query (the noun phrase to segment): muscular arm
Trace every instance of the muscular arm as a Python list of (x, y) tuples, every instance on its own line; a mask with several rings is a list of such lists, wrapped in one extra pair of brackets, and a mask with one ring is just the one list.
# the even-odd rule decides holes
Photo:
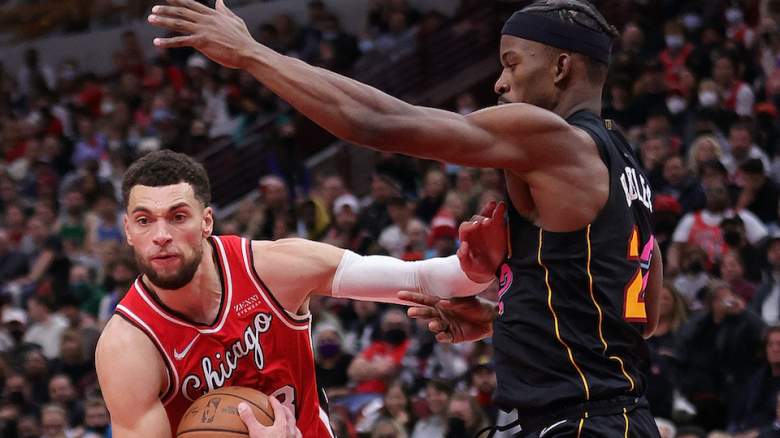
[(102, 393), (111, 416), (112, 434), (118, 438), (144, 438), (149, 437), (170, 438), (172, 434), (167, 416), (159, 397), (162, 388), (166, 385), (162, 359), (151, 341), (138, 329), (118, 316), (114, 316), (108, 323), (99, 340), (95, 357), (97, 373)]
[(394, 152), (470, 166), (493, 167), (523, 171), (578, 158), (582, 154), (566, 153), (581, 150), (585, 140), (582, 134), (553, 113), (530, 105), (512, 104), (491, 108), (465, 116), (441, 110), (411, 105), (364, 84), (293, 58), (282, 55), (256, 42), (249, 33), (244, 22), (218, 1), (214, 10), (190, 0), (168, 0), (172, 6), (156, 6), (149, 19), (152, 24), (182, 33), (180, 37), (156, 39), (155, 44), (161, 47), (192, 46), (213, 60), (227, 66), (246, 70), (267, 87), (302, 113), (340, 138), (383, 151)]
[(660, 295), (663, 284), (663, 262), (660, 250), (657, 241), (654, 244), (652, 260), (645, 295), (645, 300), (647, 319), (647, 323), (644, 335), (647, 338), (651, 337), (657, 327), (660, 316)]
[[(252, 241), (255, 270), (284, 308), (291, 311), (297, 311), (311, 294), (403, 304), (397, 297), (398, 291), (407, 290), (433, 295), (451, 294), (457, 296), (475, 295), (485, 289), (492, 278), (485, 284), (472, 282), (461, 269), (458, 260), (453, 258), (438, 258), (415, 262), (405, 262), (391, 257), (379, 256), (362, 257), (331, 245), (300, 239), (284, 239), (277, 241)], [(274, 260), (273, 264), (264, 263), (268, 260)]]

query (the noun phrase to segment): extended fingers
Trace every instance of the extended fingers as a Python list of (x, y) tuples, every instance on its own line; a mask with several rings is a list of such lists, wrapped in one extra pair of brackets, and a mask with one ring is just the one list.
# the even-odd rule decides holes
[(182, 7), (158, 5), (152, 8), (152, 15), (170, 18), (176, 18), (192, 22), (196, 22), (203, 18), (204, 15), (190, 9)]
[(260, 427), (261, 425), (257, 420), (249, 405), (245, 402), (241, 402), (238, 406), (238, 412), (240, 417), (242, 421), (246, 424), (247, 428), (250, 432)]
[(404, 301), (417, 304), (424, 306), (435, 306), (440, 300), (439, 298), (432, 296), (416, 292), (406, 291), (400, 291), (397, 295), (398, 298)]
[(435, 309), (428, 307), (411, 307), (407, 310), (407, 314), (410, 318), (419, 319), (431, 319), (439, 317), (439, 313)]
[(185, 36), (180, 36), (165, 38), (155, 38), (153, 41), (154, 45), (158, 47), (165, 48), (189, 47), (194, 46), (195, 41), (195, 37), (191, 35)]
[(204, 14), (213, 13), (215, 9), (212, 9), (194, 0), (167, 0), (170, 5), (183, 7), (199, 13)]
[(165, 16), (154, 14), (149, 15), (148, 20), (151, 24), (181, 33), (189, 34), (194, 32), (195, 28), (195, 23), (184, 19)]

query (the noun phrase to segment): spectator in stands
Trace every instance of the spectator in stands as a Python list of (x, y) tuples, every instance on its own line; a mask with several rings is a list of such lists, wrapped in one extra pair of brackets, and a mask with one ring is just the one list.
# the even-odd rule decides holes
[(377, 241), (380, 246), (390, 255), (394, 257), (401, 258), (405, 251), (409, 241), (406, 231), (409, 221), (413, 218), (413, 213), (411, 203), (404, 197), (399, 196), (388, 199), (387, 206), (388, 213), (393, 223), (382, 230)]
[(738, 390), (746, 383), (750, 375), (758, 364), (754, 358), (761, 342), (761, 335), (764, 328), (763, 322), (751, 312), (746, 310), (746, 303), (731, 290), (725, 282), (715, 281), (709, 287), (705, 311), (694, 316), (679, 330), (676, 354), (680, 364), (680, 385), (688, 398), (696, 407), (698, 423), (710, 428), (723, 428), (726, 424), (727, 414), (734, 411), (739, 403), (737, 397)]
[(350, 194), (345, 194), (338, 197), (333, 204), (333, 216), (334, 220), (322, 241), (339, 247), (351, 250), (359, 254), (367, 254), (371, 248), (372, 240), (366, 231), (360, 227), (359, 220), (360, 208), (359, 203), (356, 197)]
[(31, 387), (31, 399), (34, 404), (41, 405), (48, 400), (48, 380), (51, 375), (46, 358), (40, 348), (29, 349), (25, 354), (22, 368), (26, 382)]
[(115, 307), (124, 296), (129, 289), (137, 273), (137, 267), (135, 262), (132, 258), (123, 256), (119, 258), (107, 269), (110, 282), (106, 282), (110, 285), (107, 289), (108, 291), (103, 297), (100, 302), (97, 318), (99, 327), (103, 327), (108, 320), (113, 314)]
[(694, 213), (689, 213), (683, 217), (673, 235), (673, 243), (669, 250), (667, 262), (667, 269), (672, 273), (676, 273), (680, 266), (680, 254), (683, 244), (695, 245), (703, 249), (708, 257), (706, 268), (711, 268), (725, 252), (726, 246), (720, 226), (720, 222), (725, 218), (737, 216), (743, 221), (745, 228), (745, 233), (748, 243), (755, 245), (767, 236), (766, 228), (752, 213), (743, 210), (737, 211), (731, 209), (726, 186), (722, 183), (715, 182), (705, 187), (706, 201), (706, 207)]
[(374, 341), (365, 349), (358, 354), (350, 365), (348, 371), (349, 377), (357, 383), (355, 392), (359, 394), (372, 394), (379, 395), (384, 393), (387, 388), (386, 382), (391, 381), (400, 371), (401, 362), (409, 346), (410, 324), (403, 311), (396, 309), (388, 309), (382, 317), (380, 339)]
[(109, 436), (109, 413), (104, 402), (101, 398), (93, 397), (91, 398), (87, 398), (84, 407), (85, 411), (84, 426), (84, 438), (104, 438)]
[(755, 296), (750, 304), (751, 310), (761, 317), (766, 324), (771, 326), (780, 323), (780, 235), (774, 233), (767, 244), (766, 253), (766, 257), (768, 265), (768, 269), (764, 276), (764, 282), (757, 288)]
[(447, 431), (448, 422), (447, 411), (453, 391), (452, 387), (447, 381), (433, 379), (428, 382), (425, 389), (425, 399), (429, 416), (417, 420), (410, 438), (444, 438)]
[(2, 291), (7, 283), (18, 279), (28, 273), (28, 259), (24, 254), (16, 250), (12, 243), (7, 229), (0, 225), (0, 291)]
[(719, 88), (719, 92), (722, 97), (724, 105), (727, 110), (735, 112), (738, 116), (752, 116), (754, 111), (755, 95), (753, 91), (749, 85), (741, 80), (741, 76), (737, 69), (735, 60), (730, 56), (726, 54), (722, 54), (715, 58), (712, 71), (712, 77)]
[(477, 363), (469, 370), (469, 393), (477, 402), (488, 418), (491, 423), (495, 423), (498, 415), (498, 408), (493, 404), (492, 397), (497, 385), (496, 376), (495, 372), (490, 363)]
[(778, 222), (778, 201), (780, 201), (780, 192), (773, 181), (766, 176), (766, 169), (761, 159), (757, 158), (752, 158), (743, 162), (739, 167), (742, 190), (737, 201), (736, 208), (749, 210), (753, 213), (765, 224), (769, 224)]
[(290, 197), (288, 188), (282, 179), (276, 176), (269, 175), (262, 178), (259, 182), (260, 199), (263, 203), (265, 220), (264, 224), (261, 228), (260, 237), (264, 239), (270, 239), (276, 234), (275, 232), (279, 227), (288, 223), (295, 218), (295, 213), (290, 203)]
[(344, 350), (342, 335), (337, 327), (323, 322), (317, 328), (313, 340), (315, 348), (317, 383), (325, 391), (329, 399), (334, 400), (349, 393), (349, 378), (347, 370), (355, 357)]
[(49, 402), (54, 403), (64, 408), (67, 412), (68, 424), (71, 428), (80, 425), (84, 418), (84, 407), (82, 401), (78, 399), (78, 395), (72, 381), (68, 375), (64, 374), (56, 374), (51, 377), (48, 384), (49, 398)]
[(752, 245), (747, 239), (745, 224), (739, 216), (735, 216), (730, 218), (726, 218), (721, 221), (720, 227), (726, 247), (725, 248), (725, 253), (733, 252), (737, 255), (741, 262), (742, 270), (742, 274), (746, 280), (752, 283), (757, 283), (761, 281), (762, 277), (762, 273), (766, 264), (764, 255), (762, 250), (765, 240), (763, 239)]
[(75, 431), (69, 428), (66, 410), (63, 407), (56, 404), (46, 404), (41, 410), (41, 421), (43, 433), (42, 438), (60, 438), (64, 437), (69, 438), (76, 438)]
[(360, 352), (366, 349), (373, 341), (379, 337), (379, 308), (376, 303), (368, 301), (351, 301), (356, 318), (347, 326), (347, 331), (344, 337), (344, 346), (346, 351), (353, 352)]
[(455, 438), (462, 437), (475, 437), (479, 431), (487, 427), (488, 423), (487, 417), (475, 398), (464, 392), (455, 392), (450, 399), (448, 407), (448, 432), (447, 437), (451, 437)]
[(52, 305), (49, 300), (43, 299), (36, 296), (32, 296), (27, 300), (28, 311), (31, 322), (24, 336), (24, 341), (36, 344), (42, 347), (42, 351), (46, 358), (51, 359), (57, 358), (60, 354), (61, 338), (68, 325), (67, 321), (61, 316), (53, 312)]
[(728, 251), (721, 260), (719, 268), (722, 279), (729, 284), (732, 291), (743, 299), (747, 304), (751, 301), (756, 291), (757, 285), (745, 279), (744, 272), (744, 264), (740, 255), (734, 251)]
[(740, 397), (735, 410), (730, 418), (730, 430), (735, 432), (758, 431), (772, 424), (776, 417), (776, 404), (780, 388), (780, 327), (776, 326), (768, 329), (766, 333), (764, 346), (765, 360), (749, 379), (744, 387), (740, 391)]
[[(737, 122), (730, 127), (728, 141), (729, 149), (723, 158), (723, 163), (729, 171), (732, 176), (735, 176), (743, 163), (750, 159), (759, 159), (763, 165), (761, 170), (770, 169), (770, 161), (765, 152), (754, 143), (754, 137), (753, 128), (746, 122)], [(753, 173), (757, 172), (756, 166), (752, 166), (749, 170)]]
[(448, 183), (446, 175), (439, 169), (435, 168), (430, 170), (425, 174), (422, 192), (415, 211), (416, 216), (428, 224), (433, 218), (442, 206), (444, 202), (448, 187)]
[(661, 194), (671, 195), (682, 207), (682, 213), (686, 214), (701, 209), (705, 206), (706, 200), (703, 188), (699, 182), (694, 176), (690, 175), (684, 163), (683, 158), (677, 155), (670, 155), (662, 162), (662, 174), (663, 182), (660, 188), (655, 193), (656, 195)]

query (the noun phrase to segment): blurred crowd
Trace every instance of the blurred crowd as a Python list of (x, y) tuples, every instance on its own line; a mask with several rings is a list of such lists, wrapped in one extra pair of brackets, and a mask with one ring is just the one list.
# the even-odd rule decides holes
[[(636, 150), (654, 191), (653, 215), (666, 269), (660, 326), (650, 345), (647, 373), (648, 397), (664, 438), (735, 437), (780, 437), (780, 76), (780, 5), (773, 0), (659, 2), (611, 0), (596, 3), (624, 14), (613, 21), (621, 31), (604, 97), (604, 115), (617, 121)], [(108, 414), (97, 387), (92, 356), (98, 335), (138, 272), (124, 241), (119, 181), (130, 162), (150, 150), (169, 148), (195, 155), (219, 140), (241, 141), (259, 120), (274, 119), (267, 142), (295, 148), (286, 138), (295, 127), (296, 113), (245, 73), (219, 68), (197, 54), (182, 49), (144, 53), (134, 33), (123, 34), (112, 73), (100, 77), (74, 62), (48, 66), (45, 55), (30, 49), (22, 66), (4, 66), (0, 74), (0, 400), (0, 437), (109, 437)], [(318, 383), (327, 390), (334, 429), (342, 437), (471, 437), (483, 427), (511, 420), (491, 403), (496, 384), (490, 340), (462, 345), (437, 344), (427, 330), (396, 307), (328, 298), (311, 300)], [(351, 186), (346, 174), (309, 174), (302, 185), (294, 163), (280, 159), (276, 172), (258, 176), (257, 197), (240, 203), (229, 217), (218, 221), (216, 232), (269, 240), (296, 236), (326, 242), (364, 254), (386, 254), (410, 261), (454, 254), (458, 246), (457, 227), (491, 201), (504, 199), (503, 173), (492, 169), (474, 169), (377, 153), (369, 187)], [(448, 24), (447, 17), (413, 8), (404, 0), (373, 0), (367, 27), (358, 36), (345, 32), (325, 2), (309, 1), (306, 24), (282, 15), (254, 30), (259, 41), (284, 53), (341, 73), (352, 74), (367, 57), (413, 52), (420, 32)], [(465, 114), (495, 102), (477, 98), (481, 90), (464, 90), (446, 108)], [(460, 14), (466, 14), (481, 2), (464, 0)]]

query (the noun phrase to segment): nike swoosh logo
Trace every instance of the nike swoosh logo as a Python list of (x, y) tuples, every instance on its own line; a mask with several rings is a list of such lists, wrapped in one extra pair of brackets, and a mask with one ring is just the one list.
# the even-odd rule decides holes
[(199, 332), (192, 340), (183, 351), (179, 352), (178, 353), (174, 347), (174, 349), (173, 354), (174, 352), (174, 358), (178, 361), (182, 360), (187, 354), (197, 340), (200, 336)]
[(545, 428), (540, 432), (539, 437), (540, 438), (541, 438), (545, 435), (550, 431), (558, 426), (567, 422), (568, 421), (564, 419)]

